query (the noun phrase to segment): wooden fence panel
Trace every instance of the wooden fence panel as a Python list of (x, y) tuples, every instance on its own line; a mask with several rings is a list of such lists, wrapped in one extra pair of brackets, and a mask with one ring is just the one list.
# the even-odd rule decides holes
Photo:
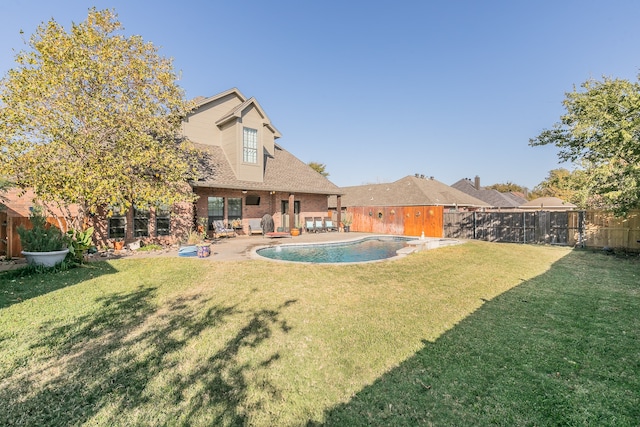
[(443, 215), (443, 229), (445, 237), (461, 239), (474, 239), (474, 217), (473, 212), (445, 212)]
[(640, 210), (633, 210), (624, 218), (617, 218), (611, 214), (606, 212), (590, 210), (586, 212), (586, 245), (590, 247), (597, 247), (624, 248), (634, 250), (640, 250)]
[(582, 241), (580, 237), (576, 237), (577, 232), (581, 237), (582, 230), (580, 216), (574, 218), (575, 214), (580, 213), (565, 212), (535, 211), (537, 212), (457, 212), (445, 214), (445, 237), (474, 239), (497, 242), (532, 243), (567, 244), (571, 241), (575, 242)]
[(7, 220), (8, 220), (6, 212), (0, 212), (0, 256), (7, 256), (8, 248), (8, 224)]
[(432, 237), (443, 237), (443, 208), (440, 206), (419, 206), (415, 207), (391, 206), (382, 207), (370, 206), (364, 207), (349, 207), (346, 212), (352, 216), (353, 220), (351, 227), (351, 231), (398, 235), (419, 236), (424, 232), (425, 236)]

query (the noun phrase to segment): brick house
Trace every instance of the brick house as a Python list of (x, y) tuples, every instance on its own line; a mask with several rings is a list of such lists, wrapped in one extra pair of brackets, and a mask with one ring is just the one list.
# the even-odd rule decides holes
[[(164, 243), (171, 243), (181, 240), (190, 228), (206, 217), (207, 228), (211, 231), (213, 221), (220, 220), (229, 225), (235, 220), (240, 223), (239, 234), (248, 233), (249, 219), (260, 219), (267, 213), (273, 217), (275, 227), (285, 231), (301, 226), (305, 216), (327, 216), (329, 195), (340, 201), (340, 189), (274, 141), (281, 136), (255, 98), (247, 98), (235, 88), (211, 97), (196, 99), (196, 107), (182, 123), (182, 134), (203, 152), (202, 176), (197, 181), (185, 183), (185, 191), (192, 191), (199, 197), (194, 204), (184, 203), (170, 207), (142, 209), (133, 208), (126, 212), (116, 212), (108, 219), (102, 209), (87, 222), (95, 227), (94, 242), (99, 246), (110, 244), (116, 239), (132, 240), (139, 239)], [(31, 196), (20, 201), (24, 209), (17, 215), (27, 219)], [(8, 230), (5, 224), (4, 242), (6, 247)]]
[(228, 224), (235, 220), (241, 224), (243, 232), (248, 232), (248, 219), (258, 219), (269, 213), (273, 218), (276, 229), (286, 231), (303, 226), (304, 216), (326, 216), (328, 211), (328, 197), (333, 195), (340, 199), (340, 189), (323, 176), (287, 151), (274, 141), (281, 136), (255, 98), (246, 98), (238, 89), (234, 88), (208, 98), (198, 98), (195, 110), (183, 122), (183, 135), (205, 153), (206, 171), (198, 181), (190, 183), (194, 191), (199, 197), (195, 205), (195, 218), (207, 218), (208, 229), (212, 230), (212, 222), (218, 220)]

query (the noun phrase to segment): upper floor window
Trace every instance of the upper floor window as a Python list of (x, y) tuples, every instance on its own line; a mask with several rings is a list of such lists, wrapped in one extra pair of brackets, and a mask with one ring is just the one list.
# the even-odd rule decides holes
[(243, 162), (248, 163), (258, 163), (258, 156), (257, 131), (258, 130), (244, 127), (243, 130)]

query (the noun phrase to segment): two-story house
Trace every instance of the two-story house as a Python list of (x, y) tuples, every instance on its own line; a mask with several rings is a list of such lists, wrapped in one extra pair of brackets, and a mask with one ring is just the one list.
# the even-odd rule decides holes
[[(209, 230), (213, 221), (221, 220), (228, 225), (238, 219), (244, 233), (248, 231), (249, 219), (259, 219), (269, 213), (273, 218), (275, 227), (287, 231), (294, 227), (301, 227), (304, 217), (326, 216), (328, 211), (328, 196), (336, 196), (339, 202), (341, 189), (276, 143), (280, 134), (254, 97), (247, 99), (238, 89), (234, 88), (211, 97), (197, 99), (196, 107), (185, 120), (182, 127), (183, 135), (204, 153), (203, 175), (196, 182), (185, 183), (185, 189), (196, 193), (199, 197), (195, 204), (183, 203), (171, 207), (143, 209), (133, 208), (126, 212), (116, 212), (109, 218), (102, 209), (88, 220), (95, 227), (94, 242), (100, 246), (110, 244), (116, 239), (145, 239), (174, 242), (184, 237), (189, 229), (201, 219), (206, 219)], [(4, 219), (0, 233), (0, 251), (15, 256), (20, 253), (19, 240), (13, 238), (18, 222)], [(24, 212), (15, 215), (25, 220), (33, 200), (32, 192), (20, 197), (16, 189), (16, 194), (11, 193), (7, 203), (10, 208), (25, 205)], [(11, 239), (16, 245), (7, 245)]]
[(292, 228), (302, 226), (303, 217), (326, 216), (328, 209), (328, 197), (334, 195), (340, 199), (340, 189), (319, 173), (278, 145), (276, 141), (281, 135), (255, 98), (246, 98), (238, 89), (234, 88), (208, 98), (196, 98), (196, 107), (183, 123), (183, 135), (205, 153), (206, 173), (197, 181), (191, 183), (193, 190), (199, 197), (196, 204), (196, 218), (206, 218), (210, 230), (214, 221), (219, 220), (228, 223), (238, 220), (247, 232), (248, 219), (258, 219), (269, 213), (273, 218), (275, 227), (287, 231)]

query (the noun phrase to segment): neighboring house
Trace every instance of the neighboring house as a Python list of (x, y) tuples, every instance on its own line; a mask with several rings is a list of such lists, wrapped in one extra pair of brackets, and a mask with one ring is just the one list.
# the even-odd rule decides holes
[[(342, 207), (363, 206), (442, 206), (447, 209), (474, 210), (489, 207), (487, 203), (430, 177), (407, 176), (392, 183), (370, 184), (340, 188), (343, 192)], [(330, 207), (335, 208), (335, 198), (332, 197)]]
[(191, 183), (193, 190), (199, 197), (196, 203), (196, 218), (205, 218), (210, 231), (214, 221), (220, 220), (225, 223), (240, 222), (244, 232), (248, 231), (248, 219), (260, 219), (266, 214), (272, 215), (276, 229), (286, 230), (303, 226), (304, 216), (326, 216), (328, 211), (328, 195), (340, 200), (341, 190), (326, 178), (274, 142), (281, 136), (255, 98), (246, 98), (238, 89), (234, 88), (208, 98), (198, 98), (196, 108), (183, 123), (183, 135), (205, 153), (204, 174), (199, 180)]
[[(410, 235), (421, 235), (422, 232), (431, 237), (438, 237), (442, 235), (442, 214), (443, 210), (458, 211), (469, 211), (488, 208), (488, 204), (432, 178), (427, 178), (419, 176), (408, 176), (391, 183), (362, 185), (341, 188), (343, 194), (341, 204), (353, 218), (353, 231), (373, 232)], [(337, 210), (337, 198), (330, 198), (329, 207)]]
[(480, 177), (476, 176), (473, 182), (467, 178), (462, 179), (451, 185), (451, 187), (455, 188), (465, 193), (485, 202), (493, 209), (516, 209), (521, 205), (527, 202), (527, 199), (514, 193), (502, 193), (494, 189), (486, 189), (480, 186)]
[(540, 197), (527, 202), (519, 206), (522, 210), (534, 210), (557, 211), (565, 211), (574, 210), (578, 207), (571, 203), (563, 201), (562, 199), (555, 197)]

